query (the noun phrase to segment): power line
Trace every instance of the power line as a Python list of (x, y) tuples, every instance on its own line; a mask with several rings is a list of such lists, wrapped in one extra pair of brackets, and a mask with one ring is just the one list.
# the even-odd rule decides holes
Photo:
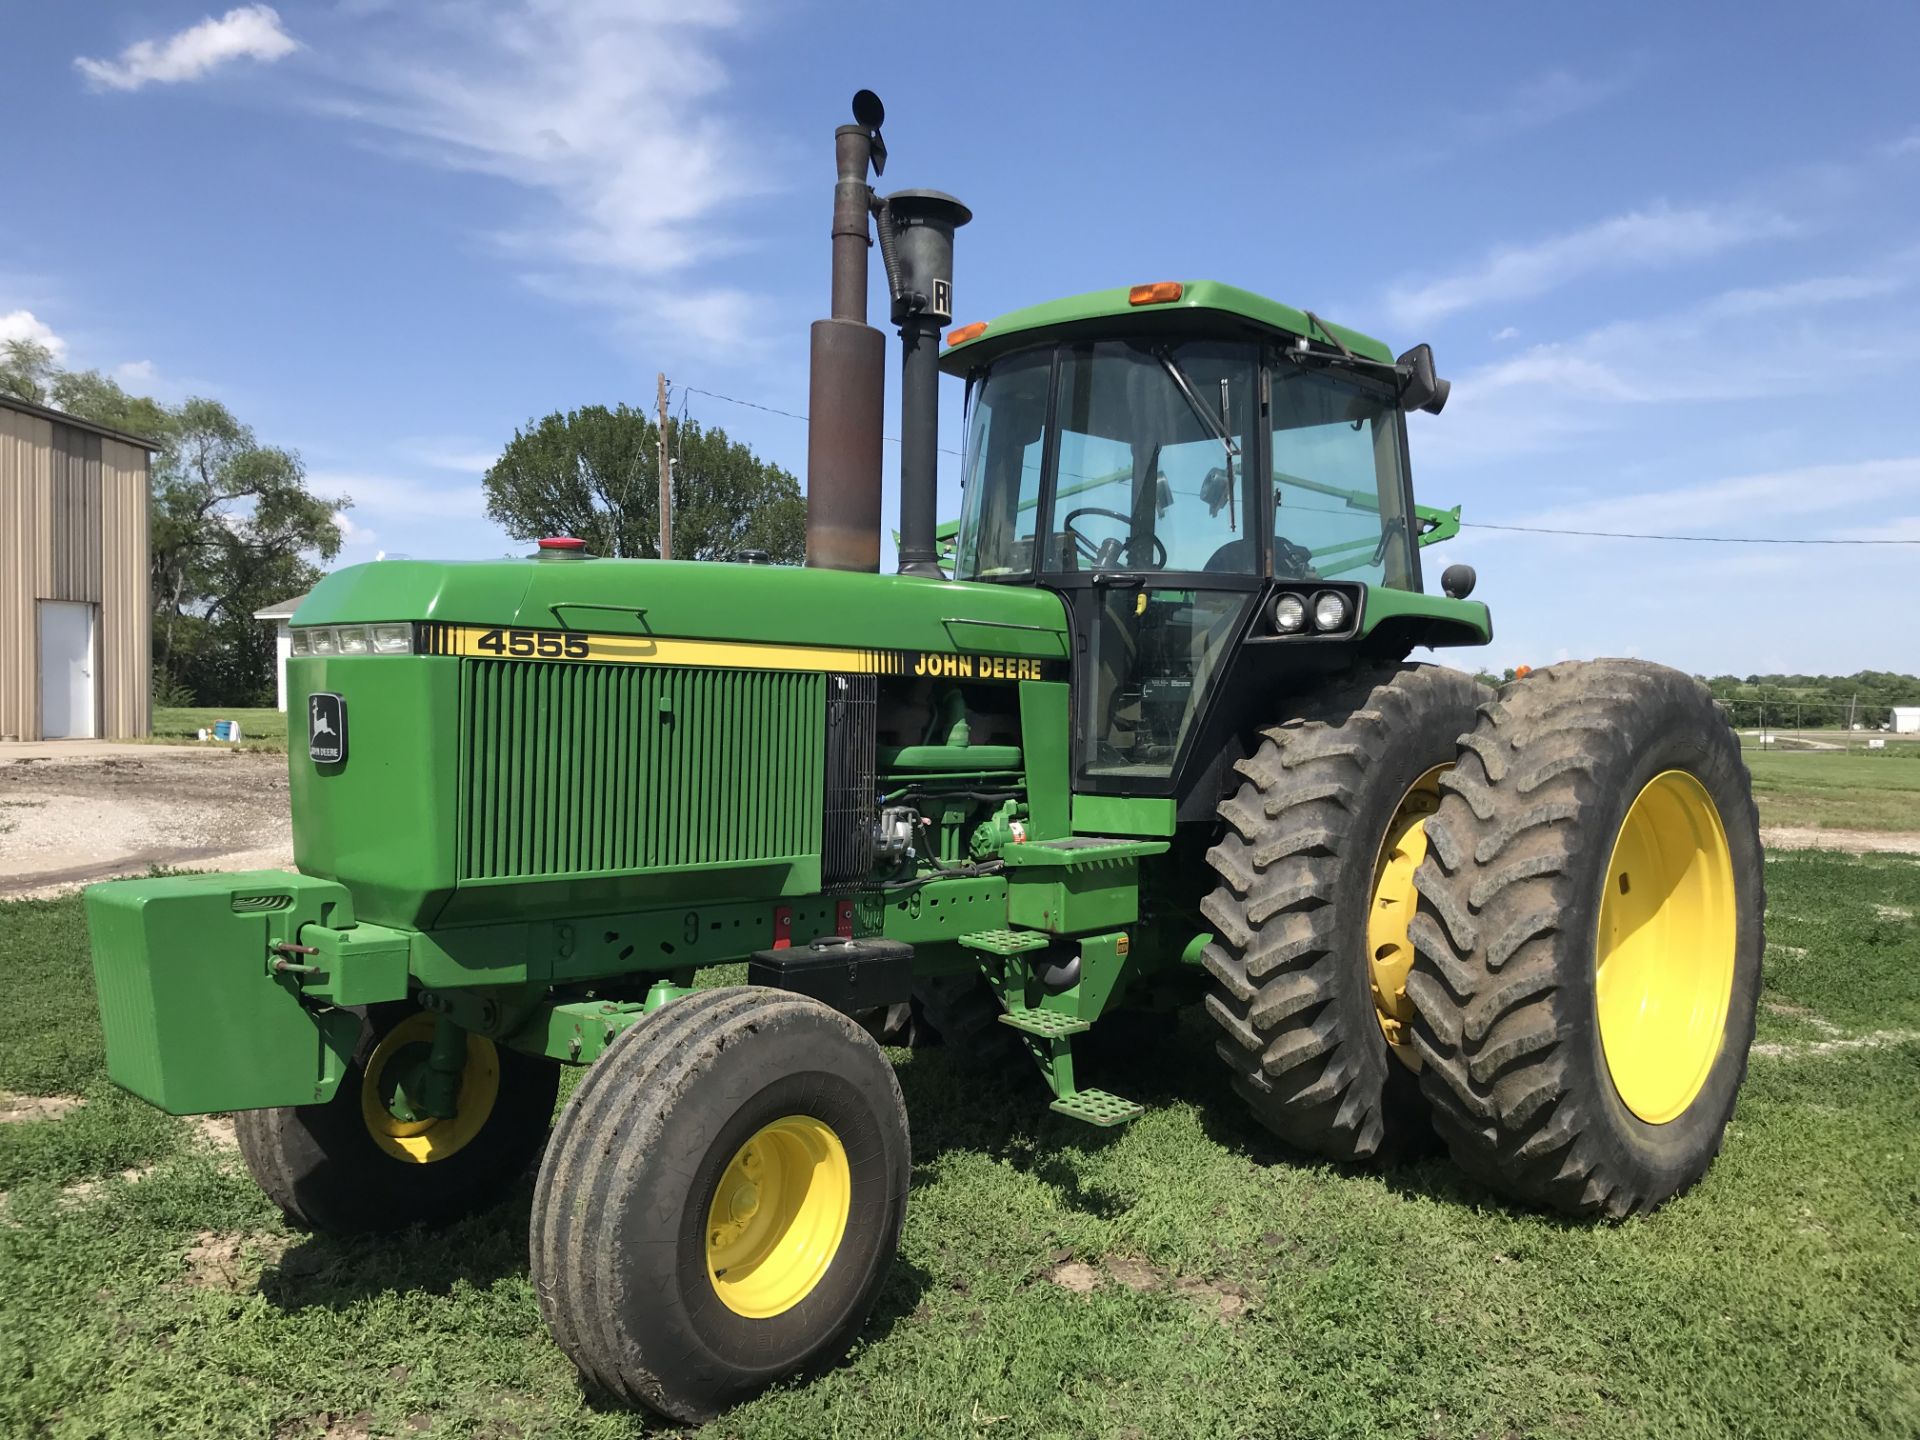
[[(808, 423), (810, 417), (805, 414), (790, 411), (696, 387), (684, 386), (682, 391), (687, 394), (698, 394), (721, 401)], [(960, 457), (963, 452), (939, 446), (939, 453)], [(899, 438), (890, 435), (884, 437), (889, 443), (900, 444)]]
[[(1837, 545), (1882, 546), (1920, 545), (1920, 539), (1862, 538), (1742, 537), (1609, 531), (1462, 521), (1461, 528), (1567, 536), (1692, 543), (1779, 545)], [(728, 403), (804, 422), (810, 420), (807, 415), (691, 386), (683, 386), (683, 394), (698, 394)], [(959, 457), (963, 452), (941, 447), (940, 453)], [(1321, 508), (1295, 504), (1284, 508), (1299, 510)], [(890, 443), (900, 444), (898, 437), (885, 436)], [(1322, 513), (1348, 513), (1328, 509)]]
[(1702, 543), (1782, 545), (1920, 545), (1920, 539), (1859, 538), (1743, 537), (1607, 531), (1461, 521), (1462, 528), (1583, 537)]

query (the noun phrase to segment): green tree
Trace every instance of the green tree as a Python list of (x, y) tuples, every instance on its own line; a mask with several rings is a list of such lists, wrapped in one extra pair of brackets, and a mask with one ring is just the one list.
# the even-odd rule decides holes
[(260, 444), (254, 432), (218, 401), (196, 398), (171, 407), (131, 394), (99, 371), (62, 371), (47, 348), (29, 341), (11, 341), (0, 352), (0, 390), (159, 443), (151, 468), (150, 569), (156, 682), (189, 690), (200, 703), (216, 705), (271, 703), (275, 688), (274, 638), (269, 628), (252, 618), (254, 611), (313, 586), (323, 573), (313, 561), (336, 557), (343, 539), (337, 516), (351, 501), (319, 498), (307, 490), (303, 464), (295, 452)]
[(343, 539), (337, 516), (351, 501), (320, 498), (307, 491), (304, 467), (296, 452), (260, 444), (253, 431), (216, 400), (191, 399), (169, 412), (166, 446), (154, 467), (150, 565), (155, 615), (155, 665), (193, 688), (204, 703), (242, 703), (272, 693), (274, 648), (271, 633), (252, 617), (254, 610), (313, 586), (323, 573), (307, 556), (328, 562), (338, 554)]
[(53, 377), (59, 373), (52, 350), (39, 342), (16, 337), (0, 344), (0, 393), (36, 404), (48, 404), (48, 393)]
[[(547, 416), (518, 430), (483, 479), (489, 516), (518, 541), (568, 533), (585, 540), (593, 554), (650, 559), (658, 555), (658, 428), (644, 414), (623, 404), (614, 408), (592, 406)], [(799, 564), (805, 556), (805, 507), (796, 478), (781, 467), (761, 460), (719, 428), (708, 430), (693, 421), (668, 422), (672, 477), (672, 548), (675, 559), (724, 560), (745, 549), (764, 549), (776, 563)]]

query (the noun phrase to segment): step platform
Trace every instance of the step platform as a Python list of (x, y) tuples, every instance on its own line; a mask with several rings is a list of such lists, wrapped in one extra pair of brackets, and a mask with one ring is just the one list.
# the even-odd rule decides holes
[(1144, 1113), (1144, 1106), (1102, 1090), (1087, 1088), (1051, 1102), (1049, 1109), (1067, 1116), (1102, 1128), (1117, 1126), (1131, 1121)]
[(1004, 956), (1011, 956), (1046, 948), (1053, 938), (1045, 932), (1029, 930), (992, 929), (966, 933), (959, 937), (959, 943), (965, 947), (986, 953)]
[(1090, 1022), (1061, 1012), (1029, 1009), (1003, 1013), (998, 1018), (1000, 1022), (1024, 1033), (1045, 1039), (1057, 1039), (1088, 1031), (1091, 1027)]

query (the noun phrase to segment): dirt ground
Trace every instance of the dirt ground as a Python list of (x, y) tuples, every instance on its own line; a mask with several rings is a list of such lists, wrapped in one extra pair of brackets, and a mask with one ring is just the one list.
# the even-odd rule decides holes
[(1770, 849), (1823, 849), (1855, 854), (1886, 853), (1920, 853), (1920, 833), (1909, 833), (1832, 828), (1785, 826), (1763, 826), (1761, 832), (1762, 844)]
[(146, 873), (153, 866), (230, 870), (292, 866), (286, 756), (144, 745), (105, 747), (63, 755), (47, 746), (0, 747), (0, 899), (51, 895), (101, 879)]

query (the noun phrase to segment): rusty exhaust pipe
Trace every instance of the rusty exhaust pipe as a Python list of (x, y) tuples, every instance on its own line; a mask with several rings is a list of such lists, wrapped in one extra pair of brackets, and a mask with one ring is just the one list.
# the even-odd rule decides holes
[(867, 323), (869, 214), (873, 201), (867, 170), (877, 176), (885, 170), (886, 150), (879, 132), (885, 111), (877, 95), (863, 89), (853, 98), (854, 123), (836, 129), (836, 181), (832, 231), (831, 317), (811, 325), (810, 361), (806, 560), (808, 566), (878, 573), (880, 556), (885, 373), (885, 336)]

